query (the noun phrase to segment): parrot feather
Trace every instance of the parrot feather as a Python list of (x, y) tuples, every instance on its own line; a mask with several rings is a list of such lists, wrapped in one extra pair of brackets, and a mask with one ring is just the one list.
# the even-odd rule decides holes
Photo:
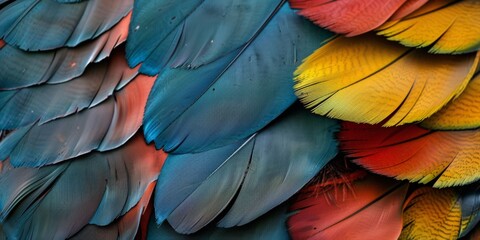
[(156, 183), (150, 183), (142, 197), (136, 205), (126, 213), (116, 220), (108, 225), (102, 226), (91, 224), (87, 225), (70, 239), (74, 240), (91, 239), (112, 239), (125, 240), (134, 239), (136, 234), (139, 227), (140, 219), (143, 215), (144, 211), (148, 204)]
[(0, 129), (13, 129), (29, 125), (38, 121), (38, 125), (46, 122), (79, 112), (87, 108), (92, 108), (105, 100), (114, 93), (137, 76), (137, 69), (130, 69), (127, 64), (123, 56), (124, 51), (118, 51), (106, 61), (91, 65), (82, 76), (62, 84), (45, 84), (18, 90), (4, 91), (0, 91), (0, 99), (5, 99), (0, 106)]
[(406, 179), (422, 183), (434, 182), (434, 187), (446, 187), (464, 185), (479, 180), (480, 175), (477, 170), (480, 166), (480, 156), (479, 150), (480, 134), (479, 130), (457, 131), (432, 131), (421, 128), (415, 125), (408, 125), (390, 128), (383, 128), (377, 125), (356, 124), (345, 122), (339, 135), (342, 149), (357, 163), (376, 173), (396, 178), (402, 180)]
[[(264, 26), (285, 2), (284, 0), (265, 0), (260, 2), (255, 0), (221, 0), (185, 1), (179, 2), (174, 0), (160, 1), (136, 0), (129, 37), (127, 43), (127, 57), (132, 67), (142, 62), (141, 72), (145, 74), (158, 74), (166, 64), (172, 68), (196, 68), (214, 61), (248, 44)], [(159, 9), (153, 12), (152, 9)]]
[(388, 1), (368, 0), (290, 0), (291, 8), (300, 9), (299, 14), (311, 20), (320, 26), (340, 34), (344, 34), (349, 37), (359, 35), (370, 31), (378, 27), (384, 23), (400, 8), (408, 1), (406, 0), (392, 0)]
[(409, 184), (403, 184), (395, 181), (374, 175), (370, 175), (363, 179), (356, 180), (348, 185), (344, 184), (333, 186), (323, 186), (312, 185), (302, 190), (291, 207), (293, 214), (288, 221), (289, 230), (293, 239), (396, 239), (400, 234), (402, 227), (402, 208)]
[(212, 63), (193, 69), (168, 69), (161, 73), (156, 81), (148, 100), (144, 120), (144, 132), (148, 143), (154, 141), (157, 148), (163, 148), (166, 152), (178, 153), (201, 152), (233, 143), (248, 137), (265, 126), (289, 107), (295, 100), (295, 96), (292, 90), (293, 84), (291, 74), (302, 58), (317, 47), (321, 45), (324, 40), (331, 36), (329, 32), (319, 29), (294, 14), (285, 4), (265, 27), (247, 46), (226, 55)]
[(200, 232), (189, 235), (182, 235), (178, 233), (170, 226), (166, 222), (161, 225), (156, 225), (155, 219), (152, 217), (148, 230), (148, 240), (185, 240), (230, 239), (236, 240), (249, 239), (265, 239), (286, 240), (290, 239), (285, 225), (287, 209), (285, 203), (258, 218), (250, 223), (239, 227), (228, 228), (208, 227), (200, 231)]
[(45, 83), (60, 83), (68, 81), (81, 75), (89, 64), (93, 62), (98, 62), (109, 56), (113, 49), (126, 40), (131, 13), (129, 14), (112, 28), (93, 40), (87, 41), (83, 44), (74, 48), (64, 47), (49, 51), (29, 52), (18, 49), (14, 46), (6, 45), (0, 49), (0, 60), (3, 64), (0, 65), (0, 90), (9, 89), (15, 89)]
[(425, 51), (407, 48), (372, 35), (366, 35), (351, 38), (339, 37), (326, 44), (307, 58), (295, 73), (296, 77), (296, 93), (301, 101), (314, 112), (318, 114), (349, 121), (374, 124), (382, 122), (384, 126), (393, 126), (420, 121), (431, 115), (463, 91), (476, 70), (480, 54), (472, 54), (459, 56), (447, 55), (441, 55), (433, 57)]
[(116, 148), (125, 143), (140, 128), (145, 104), (154, 79), (143, 75), (139, 75), (121, 90), (103, 102), (94, 107), (69, 116), (51, 121), (44, 124), (23, 127), (13, 132), (0, 143), (0, 159), (9, 158), (13, 166), (41, 166), (58, 162), (85, 154), (93, 150), (104, 151)]
[(480, 74), (477, 73), (470, 82), (460, 96), (449, 103), (446, 106), (436, 113), (422, 122), (421, 126), (426, 128), (440, 130), (450, 130), (473, 129), (480, 128)]
[[(397, 41), (406, 46), (413, 47), (428, 47), (430, 52), (434, 53), (451, 54), (474, 52), (480, 48), (480, 30), (477, 26), (480, 21), (480, 2), (476, 0), (450, 1), (430, 1), (421, 8), (403, 19), (391, 22), (387, 22), (384, 26), (380, 27), (378, 34), (386, 36), (390, 40)], [(428, 9), (425, 12), (422, 8)]]
[(23, 50), (33, 51), (54, 49), (66, 46), (73, 47), (87, 40), (95, 38), (104, 32), (108, 30), (129, 13), (132, 8), (133, 0), (124, 0), (120, 1), (112, 0), (95, 0), (85, 1), (74, 4), (67, 4), (49, 0), (23, 0), (19, 1), (14, 1), (0, 10), (0, 37), (10, 45), (17, 47)]
[(335, 121), (315, 116), (304, 110), (291, 110), (270, 126), (245, 141), (200, 153), (177, 155), (170, 155), (159, 178), (155, 198), (155, 211), (158, 223), (163, 222), (166, 217), (176, 231), (183, 233), (190, 233), (195, 232), (215, 219), (221, 212), (226, 211), (217, 225), (224, 227), (231, 227), (245, 224), (258, 217), (290, 197), (311, 179), (336, 154), (333, 136), (337, 129), (337, 125)]
[[(151, 182), (155, 181), (162, 166), (165, 154), (146, 145), (143, 140), (143, 136), (140, 134), (117, 150), (105, 153), (92, 153), (73, 160), (55, 165), (38, 168), (12, 168), (3, 173), (0, 177), (1, 186), (8, 186), (0, 194), (1, 219), (4, 231), (9, 239), (25, 239), (33, 236), (38, 239), (64, 239), (70, 237), (89, 223), (98, 223), (97, 219), (104, 219), (105, 225), (110, 223), (134, 207), (144, 194)], [(33, 184), (23, 184), (29, 181)]]
[(403, 225), (404, 227), (399, 239), (409, 239), (413, 240), (430, 239), (457, 239), (460, 228), (461, 214), (461, 209), (458, 196), (452, 189), (434, 189), (425, 187), (418, 189), (409, 196), (405, 203), (403, 216), (404, 220)]

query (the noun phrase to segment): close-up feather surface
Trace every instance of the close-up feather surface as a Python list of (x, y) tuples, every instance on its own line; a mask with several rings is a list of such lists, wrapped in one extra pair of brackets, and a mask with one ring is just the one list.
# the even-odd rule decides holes
[(0, 0), (0, 240), (33, 239), (137, 239), (359, 239), (480, 239), (480, 0), (468, 0), (107, 0)]

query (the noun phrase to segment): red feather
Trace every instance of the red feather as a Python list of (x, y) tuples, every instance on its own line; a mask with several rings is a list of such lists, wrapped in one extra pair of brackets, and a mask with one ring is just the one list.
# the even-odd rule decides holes
[(378, 27), (388, 20), (407, 0), (392, 0), (388, 1), (368, 0), (339, 0), (335, 1), (329, 0), (290, 0), (290, 4), (292, 8), (300, 9), (300, 14), (308, 18), (317, 24), (337, 33), (344, 34), (348, 36), (353, 36), (368, 32)]
[(402, 208), (407, 189), (407, 185), (391, 180), (376, 176), (370, 175), (367, 178), (353, 182), (350, 186), (345, 184), (340, 186), (332, 187), (332, 186), (320, 188), (316, 185), (311, 186), (305, 189), (299, 194), (298, 198), (292, 207), (292, 211), (299, 211), (288, 220), (289, 231), (293, 239), (396, 239), (400, 234), (402, 227)]

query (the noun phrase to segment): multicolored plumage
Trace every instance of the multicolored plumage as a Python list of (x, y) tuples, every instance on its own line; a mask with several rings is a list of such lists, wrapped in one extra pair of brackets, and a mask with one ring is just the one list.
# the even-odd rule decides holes
[(0, 239), (388, 239), (477, 239), (480, 233), (479, 215), (480, 123), (479, 90), (480, 2), (475, 0), (261, 0), (116, 0), (0, 0), (0, 209)]

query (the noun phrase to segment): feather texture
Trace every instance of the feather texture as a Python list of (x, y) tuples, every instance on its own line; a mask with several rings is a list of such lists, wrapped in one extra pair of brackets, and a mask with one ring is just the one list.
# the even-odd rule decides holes
[(474, 129), (480, 127), (480, 74), (476, 74), (476, 75), (467, 86), (464, 92), (457, 98), (453, 100), (438, 112), (421, 123), (422, 126), (430, 129), (449, 130)]
[(323, 40), (331, 36), (329, 32), (318, 30), (312, 25), (295, 15), (293, 11), (285, 4), (260, 32), (246, 45), (224, 56), (212, 63), (195, 69), (168, 69), (160, 74), (148, 99), (144, 120), (144, 132), (148, 142), (154, 141), (157, 148), (164, 148), (166, 152), (180, 153), (199, 152), (233, 143), (246, 138), (262, 128), (286, 110), (295, 100), (295, 96), (292, 90), (292, 71), (309, 52), (321, 45)]
[(402, 227), (402, 206), (407, 190), (408, 184), (404, 184), (377, 176), (371, 175), (364, 179), (354, 181), (350, 186), (342, 184), (333, 186), (319, 187), (316, 185), (312, 185), (302, 190), (290, 209), (294, 212), (288, 221), (289, 230), (293, 239), (396, 239), (400, 234)]
[(177, 155), (170, 155), (160, 176), (155, 195), (155, 208), (157, 220), (160, 224), (166, 217), (176, 231), (183, 233), (191, 233), (197, 231), (225, 211), (218, 225), (222, 227), (229, 227), (246, 224), (287, 199), (297, 191), (313, 177), (336, 154), (335, 147), (336, 143), (333, 139), (333, 134), (338, 129), (335, 121), (317, 117), (303, 110), (291, 110), (278, 121), (245, 141), (205, 152), (193, 154)]
[(342, 147), (355, 162), (377, 173), (401, 179), (406, 179), (423, 183), (434, 181), (434, 187), (445, 187), (463, 185), (479, 180), (480, 176), (477, 170), (480, 165), (480, 158), (478, 150), (480, 134), (478, 130), (462, 131), (431, 131), (412, 125), (390, 128), (360, 124), (344, 123), (342, 130), (339, 135)]
[(337, 33), (344, 34), (347, 36), (354, 36), (371, 31), (386, 22), (407, 0), (394, 0), (388, 1), (366, 0), (338, 0), (334, 1), (330, 0), (289, 0), (292, 8), (300, 9), (299, 14), (304, 16), (311, 20), (320, 26), (328, 29)]
[[(242, 48), (255, 38), (258, 33), (283, 4), (284, 0), (266, 0), (261, 2), (254, 0), (221, 0), (187, 1), (178, 2), (173, 0), (157, 1), (140, 0), (135, 2), (135, 9), (130, 30), (131, 34), (127, 44), (127, 56), (132, 67), (142, 62), (141, 72), (147, 74), (158, 74), (167, 63), (170, 68), (196, 68), (214, 61), (232, 52)], [(155, 8), (159, 11), (151, 11)]]
[(28, 50), (33, 51), (54, 49), (66, 46), (71, 47), (75, 46), (87, 40), (95, 38), (112, 27), (132, 10), (133, 0), (127, 0), (118, 1), (112, 0), (100, 0), (84, 1), (74, 4), (67, 4), (49, 0), (21, 0), (14, 1), (0, 10), (0, 37), (6, 42), (23, 50)]
[(1, 220), (8, 239), (24, 239), (30, 236), (40, 239), (64, 239), (73, 235), (88, 223), (102, 224), (109, 224), (135, 206), (144, 194), (149, 184), (155, 180), (163, 164), (164, 154), (145, 144), (141, 135), (137, 135), (134, 139), (117, 150), (106, 153), (94, 153), (66, 162), (57, 165), (40, 168), (13, 168), (3, 173), (0, 178), (1, 186), (9, 186), (0, 193)]
[(124, 51), (118, 51), (106, 61), (103, 61), (88, 68), (82, 76), (62, 84), (46, 84), (38, 86), (9, 91), (0, 91), (0, 99), (5, 99), (0, 106), (0, 129), (14, 129), (26, 126), (38, 121), (38, 124), (43, 124), (49, 121), (67, 116), (95, 106), (106, 100), (115, 90), (119, 90), (137, 76), (137, 71), (128, 67), (123, 55)]
[(240, 227), (226, 228), (208, 227), (197, 233), (189, 235), (182, 235), (176, 232), (166, 223), (157, 226), (153, 217), (150, 222), (147, 240), (183, 240), (230, 239), (236, 240), (249, 239), (265, 239), (286, 240), (290, 239), (285, 225), (287, 208), (285, 204), (283, 204), (250, 223)]
[(414, 47), (428, 47), (430, 52), (435, 53), (465, 53), (477, 51), (480, 47), (480, 30), (476, 27), (480, 21), (480, 2), (473, 0), (454, 1), (450, 0), (446, 1), (431, 1), (415, 12), (401, 20), (389, 22), (380, 28), (379, 34), (385, 36), (390, 40), (398, 41), (405, 46)]
[(112, 239), (125, 240), (134, 239), (137, 231), (139, 227), (140, 219), (143, 215), (155, 187), (155, 183), (150, 183), (142, 197), (137, 204), (124, 215), (117, 219), (113, 222), (106, 226), (101, 226), (90, 224), (86, 226), (74, 236), (70, 239), (74, 240), (91, 239)]
[(306, 59), (296, 72), (296, 92), (302, 102), (315, 113), (349, 121), (375, 124), (382, 122), (384, 126), (392, 126), (415, 122), (422, 120), (436, 112), (450, 100), (459, 95), (464, 89), (475, 72), (478, 62), (479, 55), (472, 54), (461, 56), (444, 55), (433, 57), (424, 51), (406, 48), (371, 35), (352, 38), (340, 37), (326, 44)]
[(0, 145), (0, 160), (9, 157), (13, 166), (41, 166), (66, 160), (89, 152), (93, 150), (104, 151), (116, 148), (125, 143), (140, 128), (147, 96), (153, 84), (153, 78), (139, 75), (127, 86), (97, 106), (67, 117), (48, 122), (44, 124), (23, 127), (9, 135)]
[(419, 239), (456, 239), (458, 236), (461, 218), (461, 211), (460, 204), (458, 200), (458, 196), (452, 189), (433, 189), (425, 187), (417, 190), (409, 196), (405, 203), (403, 216), (404, 218), (404, 228), (399, 239), (410, 239), (414, 240)]
[(30, 52), (22, 50), (10, 45), (6, 45), (0, 49), (0, 60), (3, 64), (0, 65), (0, 89), (15, 89), (45, 83), (59, 83), (68, 81), (81, 75), (89, 64), (93, 62), (98, 62), (109, 56), (113, 49), (126, 40), (131, 13), (129, 14), (112, 28), (93, 40), (87, 41), (83, 44), (74, 48), (64, 47), (49, 51)]

